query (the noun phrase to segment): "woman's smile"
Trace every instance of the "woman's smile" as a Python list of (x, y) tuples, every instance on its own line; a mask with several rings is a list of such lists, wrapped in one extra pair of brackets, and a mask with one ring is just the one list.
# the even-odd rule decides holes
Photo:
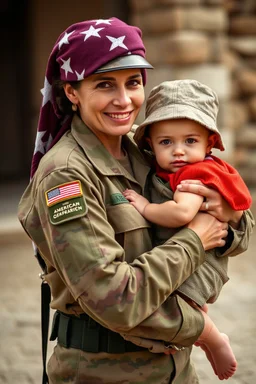
[(127, 119), (128, 121), (133, 111), (129, 111), (131, 112), (121, 112), (109, 113), (105, 112), (104, 114), (109, 117), (113, 120), (117, 120), (119, 122), (127, 122)]

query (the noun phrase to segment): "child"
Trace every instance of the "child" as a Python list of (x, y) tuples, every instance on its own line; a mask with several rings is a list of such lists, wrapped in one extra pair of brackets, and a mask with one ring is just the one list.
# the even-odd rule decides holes
[[(156, 175), (161, 179), (169, 182), (171, 188), (174, 193), (173, 200), (166, 201), (161, 204), (150, 203), (147, 199), (132, 190), (126, 190), (123, 194), (138, 211), (148, 220), (162, 227), (175, 228), (185, 225), (190, 222), (200, 209), (204, 198), (195, 194), (179, 191), (178, 187), (182, 180), (194, 179), (199, 180), (204, 184), (218, 190), (232, 207), (236, 210), (244, 210), (249, 208), (251, 203), (251, 196), (245, 184), (236, 170), (228, 164), (211, 154), (211, 148), (225, 149), (216, 124), (216, 119), (218, 111), (218, 100), (216, 94), (208, 87), (194, 80), (181, 80), (177, 81), (163, 82), (152, 90), (147, 101), (145, 121), (137, 128), (134, 138), (141, 150), (154, 152)], [(228, 339), (227, 335), (220, 333), (207, 314), (207, 306), (204, 306), (202, 312), (205, 319), (205, 327), (196, 344), (204, 350), (217, 376), (221, 379), (227, 379), (235, 373), (237, 364)], [(210, 205), (206, 201), (206, 210), (211, 213)]]

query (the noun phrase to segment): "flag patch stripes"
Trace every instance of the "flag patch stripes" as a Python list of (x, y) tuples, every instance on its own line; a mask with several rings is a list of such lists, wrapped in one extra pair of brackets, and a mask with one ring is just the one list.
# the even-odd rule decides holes
[(81, 185), (79, 180), (59, 185), (45, 192), (46, 200), (47, 205), (50, 206), (59, 202), (62, 201), (72, 198), (80, 196), (82, 196), (82, 190)]

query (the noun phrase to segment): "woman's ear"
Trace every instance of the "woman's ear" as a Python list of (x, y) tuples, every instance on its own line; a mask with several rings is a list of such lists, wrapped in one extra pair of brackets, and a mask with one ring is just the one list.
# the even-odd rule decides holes
[(63, 88), (67, 98), (69, 99), (72, 104), (76, 104), (78, 103), (78, 99), (76, 95), (76, 90), (70, 85), (72, 84), (67, 83), (65, 84), (64, 84)]
[(210, 136), (208, 138), (208, 144), (206, 149), (208, 154), (209, 152), (210, 154), (211, 149), (214, 147), (216, 142), (217, 142), (218, 138), (217, 134), (210, 134)]

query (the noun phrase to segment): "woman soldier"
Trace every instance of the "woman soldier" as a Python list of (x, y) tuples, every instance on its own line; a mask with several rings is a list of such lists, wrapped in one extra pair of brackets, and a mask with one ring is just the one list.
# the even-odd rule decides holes
[[(48, 363), (49, 383), (109, 383), (162, 383), (190, 384), (199, 382), (190, 360), (191, 347), (203, 330), (204, 322), (202, 314), (173, 293), (205, 260), (205, 250), (225, 245), (233, 251), (239, 245), (246, 249), (252, 222), (249, 212), (234, 212), (217, 193), (203, 186), (188, 184), (183, 189), (202, 194), (207, 198), (220, 221), (208, 214), (200, 213), (191, 223), (162, 245), (153, 248), (149, 224), (121, 194), (127, 187), (143, 194), (147, 188), (146, 180), (151, 167), (143, 158), (132, 139), (132, 127), (143, 103), (147, 69), (152, 67), (145, 59), (145, 50), (139, 29), (116, 18), (105, 20), (89, 20), (72, 25), (60, 35), (49, 57), (31, 172), (31, 181), (20, 201), (18, 216), (24, 228), (42, 257), (46, 266), (45, 280), (50, 286), (52, 295), (51, 308), (57, 311), (53, 327), (52, 338), (57, 337), (58, 342)], [(154, 353), (125, 340), (120, 334), (129, 334), (141, 339), (154, 350), (154, 340), (161, 340), (165, 353)], [(172, 355), (168, 353), (168, 346), (183, 350)], [(234, 225), (227, 230), (229, 221)]]

